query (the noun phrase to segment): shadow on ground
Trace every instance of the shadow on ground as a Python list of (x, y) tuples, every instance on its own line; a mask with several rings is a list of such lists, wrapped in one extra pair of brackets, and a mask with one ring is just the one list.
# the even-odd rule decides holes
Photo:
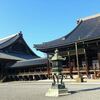
[(100, 87), (95, 88), (85, 89), (74, 91), (69, 91), (69, 93), (73, 94), (81, 92), (90, 91), (100, 90)]

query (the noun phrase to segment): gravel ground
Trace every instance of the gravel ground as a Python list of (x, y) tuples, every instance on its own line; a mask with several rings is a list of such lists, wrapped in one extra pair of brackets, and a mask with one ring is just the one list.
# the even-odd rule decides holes
[(0, 86), (0, 100), (99, 100), (100, 98), (100, 84), (66, 84), (66, 86), (68, 89), (72, 94), (66, 96), (56, 97), (46, 97), (45, 94), (48, 89), (51, 85), (46, 83), (47, 84), (35, 84), (31, 82), (26, 83), (18, 82), (12, 82), (10, 83), (1, 83)]

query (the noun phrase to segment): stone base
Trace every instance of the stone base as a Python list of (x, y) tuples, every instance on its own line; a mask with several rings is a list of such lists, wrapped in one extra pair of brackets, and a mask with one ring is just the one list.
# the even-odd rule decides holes
[(82, 77), (77, 77), (76, 80), (76, 82), (80, 83), (85, 81), (83, 79)]
[(54, 85), (49, 89), (45, 95), (46, 96), (56, 97), (61, 96), (68, 95), (71, 94), (67, 92), (69, 91), (65, 88), (66, 87), (61, 84), (57, 84), (55, 85)]

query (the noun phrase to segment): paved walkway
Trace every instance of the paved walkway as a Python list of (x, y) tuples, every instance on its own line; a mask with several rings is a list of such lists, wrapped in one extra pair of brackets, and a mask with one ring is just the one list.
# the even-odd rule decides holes
[(87, 83), (83, 84), (79, 84), (81, 83), (75, 84), (77, 83), (73, 84), (75, 83), (71, 84), (66, 84), (66, 86), (68, 89), (72, 94), (68, 95), (69, 96), (53, 97), (45, 97), (45, 94), (48, 89), (51, 85), (47, 83), (45, 84), (43, 84), (43, 81), (41, 85), (41, 80), (40, 83), (39, 81), (37, 85), (37, 82), (26, 82), (28, 83), (22, 82), (17, 82), (1, 83), (0, 86), (0, 100), (99, 100), (100, 98), (100, 84), (88, 84), (90, 83), (86, 84)]

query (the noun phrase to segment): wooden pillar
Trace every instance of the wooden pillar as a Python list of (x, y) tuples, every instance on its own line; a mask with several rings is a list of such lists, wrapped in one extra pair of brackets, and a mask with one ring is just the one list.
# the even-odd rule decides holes
[(68, 65), (70, 68), (69, 67), (70, 78), (73, 79), (72, 72), (73, 71), (72, 67), (70, 63), (70, 54), (68, 50), (67, 54), (68, 52), (68, 63), (69, 61)]
[(80, 77), (80, 73), (79, 62), (78, 55), (78, 51), (77, 42), (75, 42), (75, 47), (76, 57), (76, 61), (78, 73), (79, 78)]
[(100, 52), (97, 53), (99, 65), (99, 70), (98, 77), (100, 77)]
[(86, 74), (88, 77), (89, 71), (88, 62), (87, 58), (86, 49), (84, 47), (84, 55), (86, 66)]
[(68, 53), (68, 60), (70, 66), (70, 55), (68, 50), (67, 55)]
[(47, 67), (48, 79), (49, 77), (49, 73), (50, 75), (49, 68), (49, 59), (47, 62)]
[(47, 63), (47, 67), (48, 77), (50, 80), (50, 72), (51, 74), (50, 70), (50, 66), (51, 68), (49, 58), (47, 55), (47, 61), (48, 59)]
[(98, 55), (99, 67), (99, 71), (100, 69), (100, 53), (98, 51), (97, 57)]
[(99, 72), (97, 74), (99, 75), (95, 75), (99, 77), (100, 77), (100, 49), (98, 41), (96, 42), (97, 48), (97, 58), (99, 65)]

